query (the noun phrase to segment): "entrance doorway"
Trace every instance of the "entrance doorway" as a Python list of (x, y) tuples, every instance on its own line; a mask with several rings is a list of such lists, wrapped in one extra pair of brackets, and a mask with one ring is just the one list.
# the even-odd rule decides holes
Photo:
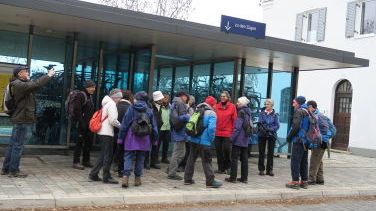
[(337, 129), (337, 133), (334, 139), (333, 138), (332, 148), (346, 151), (348, 150), (349, 140), (350, 125), (351, 121), (352, 97), (352, 88), (351, 83), (347, 80), (342, 80), (338, 85), (336, 89), (335, 98), (335, 104), (334, 123)]

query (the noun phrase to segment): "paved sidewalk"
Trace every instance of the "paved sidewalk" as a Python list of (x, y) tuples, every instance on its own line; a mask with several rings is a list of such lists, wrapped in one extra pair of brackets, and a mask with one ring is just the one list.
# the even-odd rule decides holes
[[(71, 169), (72, 156), (48, 155), (22, 158), (22, 170), (31, 174), (26, 179), (5, 177), (0, 175), (0, 209), (23, 207), (54, 207), (77, 206), (134, 204), (157, 203), (179, 203), (219, 201), (260, 200), (276, 199), (326, 197), (376, 195), (376, 159), (336, 153), (332, 153), (332, 159), (327, 159), (325, 154), (324, 168), (325, 172), (325, 186), (312, 186), (308, 189), (293, 190), (285, 188), (285, 183), (290, 180), (289, 160), (285, 158), (275, 158), (275, 177), (265, 176), (259, 176), (257, 169), (257, 158), (250, 158), (249, 163), (249, 184), (238, 183), (234, 184), (224, 182), (224, 186), (219, 189), (207, 189), (205, 185), (201, 162), (197, 160), (195, 175), (196, 185), (184, 186), (182, 181), (168, 180), (165, 173), (166, 165), (162, 165), (162, 170), (145, 170), (143, 178), (143, 185), (139, 187), (133, 186), (134, 179), (132, 175), (129, 189), (123, 189), (118, 185), (104, 184), (100, 182), (89, 182), (87, 178), (89, 169), (83, 171)], [(216, 180), (223, 181), (226, 175), (216, 175)], [(214, 169), (218, 166), (213, 162)], [(3, 156), (0, 160), (2, 164)]]

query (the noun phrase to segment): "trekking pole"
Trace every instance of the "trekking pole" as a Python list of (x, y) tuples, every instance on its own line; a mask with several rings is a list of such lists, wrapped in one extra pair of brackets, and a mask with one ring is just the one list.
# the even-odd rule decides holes
[(330, 158), (330, 154), (331, 144), (331, 140), (333, 139), (329, 139), (327, 149), (328, 158)]

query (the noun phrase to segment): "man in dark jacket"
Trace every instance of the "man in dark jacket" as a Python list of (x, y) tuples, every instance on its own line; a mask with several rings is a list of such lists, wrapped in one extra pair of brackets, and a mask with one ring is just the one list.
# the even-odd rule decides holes
[[(94, 112), (94, 106), (92, 96), (95, 92), (96, 86), (95, 81), (89, 80), (84, 82), (82, 91), (74, 91), (69, 95), (74, 99), (70, 99), (70, 104), (72, 104), (68, 106), (73, 106), (73, 114), (72, 118), (77, 121), (78, 135), (74, 152), (73, 163), (73, 168), (76, 169), (83, 170), (85, 166), (90, 168), (94, 166), (90, 162), (90, 151), (93, 141), (93, 135), (89, 129), (89, 122)], [(80, 163), (81, 151), (83, 155), (82, 166)]]
[(47, 74), (34, 81), (29, 81), (29, 73), (27, 67), (18, 66), (13, 71), (13, 78), (10, 84), (10, 86), (16, 106), (15, 110), (11, 116), (10, 119), (13, 125), (12, 135), (10, 141), (5, 157), (2, 169), (2, 174), (4, 175), (9, 174), (10, 177), (27, 177), (27, 174), (20, 171), (19, 167), (20, 159), (22, 154), (24, 143), (28, 142), (32, 135), (32, 127), (36, 120), (35, 114), (36, 106), (36, 102), (32, 93), (34, 91), (40, 88), (44, 85), (55, 75), (55, 71), (53, 68), (49, 70)]

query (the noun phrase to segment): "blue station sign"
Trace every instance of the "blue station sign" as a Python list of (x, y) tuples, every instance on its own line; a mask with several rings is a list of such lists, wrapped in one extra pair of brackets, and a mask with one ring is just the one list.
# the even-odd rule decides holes
[(232, 33), (237, 34), (253, 37), (259, 39), (265, 39), (265, 36), (266, 24), (252, 21), (233, 17), (229, 16), (222, 15), (221, 20), (221, 31), (228, 33)]

